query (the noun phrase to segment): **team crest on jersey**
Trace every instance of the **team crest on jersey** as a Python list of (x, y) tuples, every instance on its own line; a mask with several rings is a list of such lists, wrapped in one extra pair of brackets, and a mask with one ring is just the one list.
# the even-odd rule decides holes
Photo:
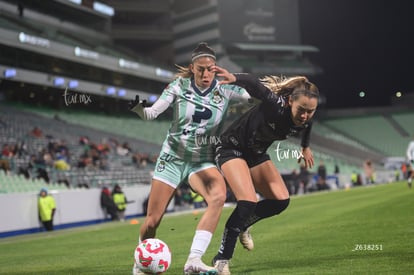
[(223, 97), (221, 95), (218, 90), (215, 90), (213, 93), (213, 97), (212, 99), (213, 103), (218, 104), (222, 102), (223, 101)]
[(157, 171), (160, 172), (164, 171), (165, 169), (165, 162), (164, 161), (160, 161), (157, 167)]

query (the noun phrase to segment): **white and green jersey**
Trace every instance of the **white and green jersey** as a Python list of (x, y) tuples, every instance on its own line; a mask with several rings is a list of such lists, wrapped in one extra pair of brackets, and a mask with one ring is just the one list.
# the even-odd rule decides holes
[[(176, 157), (186, 161), (196, 162), (213, 161), (214, 157), (214, 145), (219, 142), (219, 137), (230, 101), (234, 100), (241, 101), (247, 101), (250, 97), (244, 89), (234, 85), (219, 85), (217, 80), (214, 80), (212, 84), (208, 89), (201, 91), (196, 87), (193, 79), (179, 77), (167, 86), (158, 100), (153, 106), (160, 111), (164, 111), (166, 103), (173, 108), (173, 119), (166, 138), (162, 147), (162, 152)], [(155, 117), (147, 114), (143, 116), (146, 119), (152, 119)]]

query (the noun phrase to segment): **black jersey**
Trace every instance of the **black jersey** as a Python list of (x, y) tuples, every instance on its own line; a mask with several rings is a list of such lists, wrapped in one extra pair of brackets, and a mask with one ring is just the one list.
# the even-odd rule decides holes
[(234, 84), (245, 88), (251, 96), (261, 100), (259, 104), (253, 107), (230, 125), (222, 134), (220, 139), (224, 147), (238, 149), (250, 155), (259, 155), (265, 153), (272, 143), (277, 140), (284, 140), (290, 136), (294, 136), (302, 133), (302, 147), (308, 147), (312, 123), (310, 121), (300, 126), (296, 126), (292, 120), (291, 115), (291, 109), (284, 98), (274, 93), (262, 84), (258, 79), (247, 74), (235, 74), (237, 80)]

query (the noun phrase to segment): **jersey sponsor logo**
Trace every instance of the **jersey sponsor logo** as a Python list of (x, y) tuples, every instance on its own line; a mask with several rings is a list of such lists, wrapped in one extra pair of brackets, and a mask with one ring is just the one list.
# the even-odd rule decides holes
[(221, 144), (221, 140), (219, 136), (212, 136), (200, 135), (196, 135), (195, 138), (195, 144), (200, 147), (200, 146), (212, 144), (212, 145), (216, 145)]
[(165, 169), (165, 161), (161, 160), (163, 161), (160, 161), (157, 167), (157, 171), (160, 172), (164, 171)]
[(296, 130), (291, 128), (287, 136), (292, 136), (297, 134), (299, 132)]
[(242, 156), (242, 152), (241, 152), (237, 150), (232, 150), (233, 154), (237, 157), (241, 157)]
[(212, 101), (214, 104), (219, 104), (223, 101), (223, 97), (220, 94), (218, 90), (216, 90), (213, 92), (213, 96)]
[(161, 157), (160, 156), (160, 160), (167, 162), (168, 162), (175, 158), (175, 157), (167, 153), (163, 153)]
[[(197, 106), (192, 117), (193, 123), (183, 130), (182, 133), (184, 135), (192, 134), (199, 135), (203, 135), (206, 131), (207, 130), (205, 126), (196, 126), (202, 122), (202, 120), (207, 120), (207, 121), (212, 117), (213, 113), (209, 108)], [(194, 128), (197, 128), (194, 130), (190, 130)]]
[(278, 141), (276, 149), (273, 150), (276, 152), (277, 159), (280, 163), (280, 161), (292, 158), (293, 159), (300, 159), (304, 158), (302, 151), (298, 149), (292, 148), (283, 148), (282, 149), (280, 141), (279, 143)]
[(276, 127), (275, 123), (268, 123), (269, 127), (270, 126), (274, 131)]
[(193, 121), (196, 123), (200, 123), (202, 119), (203, 120), (209, 120), (212, 116), (212, 112), (210, 109), (203, 107), (201, 108), (203, 109), (198, 109), (197, 106), (193, 116), (192, 117)]
[(236, 146), (240, 145), (239, 144), (238, 140), (233, 136), (230, 136), (229, 139), (232, 144)]
[(185, 135), (189, 134), (191, 131), (187, 129), (183, 129), (182, 134)]

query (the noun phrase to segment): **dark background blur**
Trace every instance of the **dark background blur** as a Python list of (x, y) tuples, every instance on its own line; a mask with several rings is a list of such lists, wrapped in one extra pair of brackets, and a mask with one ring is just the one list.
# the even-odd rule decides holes
[[(396, 92), (404, 94), (414, 91), (412, 82), (413, 42), (412, 2), (399, 0), (395, 1), (382, 0), (378, 1), (373, 0), (365, 1), (351, 0), (345, 1), (333, 0), (299, 0), (302, 42), (319, 48), (320, 52), (312, 54), (312, 60), (324, 69), (324, 73), (312, 78), (327, 98), (326, 108), (333, 108), (389, 105)], [(359, 98), (360, 91), (365, 92), (365, 97)]]

